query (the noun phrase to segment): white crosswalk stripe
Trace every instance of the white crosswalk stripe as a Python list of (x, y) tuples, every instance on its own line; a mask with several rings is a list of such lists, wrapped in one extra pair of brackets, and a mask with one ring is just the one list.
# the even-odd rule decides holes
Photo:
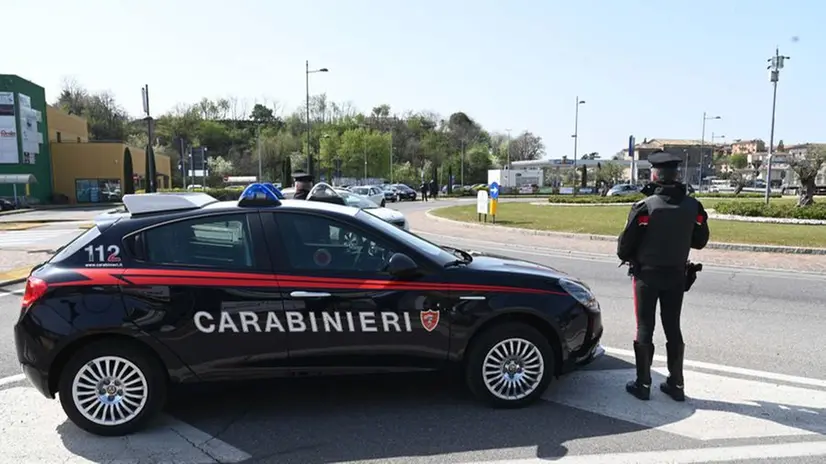
[(65, 236), (67, 240), (73, 236), (83, 232), (80, 230), (56, 229), (47, 229), (45, 230), (33, 230), (11, 231), (0, 231), (0, 248), (6, 248), (26, 246), (36, 244), (40, 242), (57, 239)]
[[(599, 369), (599, 363), (588, 369), (574, 372), (553, 383), (544, 400), (694, 440), (698, 446), (690, 450), (684, 447), (648, 453), (610, 452), (603, 454), (569, 455), (557, 460), (562, 463), (696, 463), (741, 461), (752, 459), (826, 457), (826, 441), (817, 439), (826, 435), (826, 389), (815, 385), (821, 380), (788, 376), (783, 382), (799, 386), (779, 384), (777, 378), (780, 374), (748, 370), (749, 379), (732, 377), (730, 372), (739, 368), (704, 363), (704, 370), (715, 370), (714, 374), (686, 368), (686, 385), (689, 398), (685, 403), (674, 403), (655, 388), (648, 403), (636, 400), (624, 391), (624, 383), (635, 375), (634, 369)], [(164, 417), (152, 427), (128, 438), (108, 439), (87, 435), (68, 422), (57, 400), (47, 400), (26, 384), (19, 374), (0, 380), (0, 421), (8, 425), (0, 436), (0, 455), (12, 462), (68, 462), (72, 463), (111, 462), (190, 462), (194, 463), (241, 462), (251, 457), (249, 453), (171, 417)], [(487, 463), (539, 464), (548, 461), (537, 458), (496, 461)], [(654, 375), (655, 385), (667, 375), (666, 369), (657, 364)], [(384, 459), (363, 462), (388, 462)]]

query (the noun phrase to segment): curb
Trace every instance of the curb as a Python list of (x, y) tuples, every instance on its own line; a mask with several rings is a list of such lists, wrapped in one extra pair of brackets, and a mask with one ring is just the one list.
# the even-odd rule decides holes
[(17, 209), (5, 211), (0, 212), (0, 217), (9, 216), (35, 211), (36, 210), (29, 208), (25, 208), (27, 209)]
[(25, 267), (14, 269), (4, 272), (0, 273), (0, 288), (11, 285), (23, 282), (27, 279), (30, 273), (33, 266)]
[[(604, 235), (571, 233), (539, 230), (500, 226), (493, 224), (479, 224), (471, 222), (458, 221), (437, 216), (431, 213), (435, 208), (424, 212), (429, 219), (467, 228), (478, 228), (493, 227), (510, 232), (520, 233), (524, 235), (545, 236), (567, 238), (573, 238), (582, 240), (607, 241), (616, 242), (617, 237)], [(772, 253), (818, 255), (826, 255), (826, 248), (810, 248), (773, 245), (758, 245), (729, 243), (709, 242), (705, 249), (715, 249), (731, 251), (742, 251)]]

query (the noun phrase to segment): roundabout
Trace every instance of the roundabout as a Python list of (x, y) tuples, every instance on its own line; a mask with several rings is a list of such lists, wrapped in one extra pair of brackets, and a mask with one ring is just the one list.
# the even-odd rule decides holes
[[(720, 214), (714, 209), (723, 202), (740, 200), (702, 199), (709, 213), (709, 223), (712, 233), (710, 248), (813, 254), (826, 254), (826, 220), (752, 217)], [(615, 240), (625, 224), (631, 203), (626, 204), (572, 203), (558, 204), (534, 201), (528, 202), (507, 201), (498, 206), (495, 225), (486, 227), (507, 227), (540, 234), (544, 232), (553, 233), (580, 234), (593, 240)], [(433, 217), (475, 225), (484, 226), (478, 219), (475, 205), (456, 205), (432, 209), (428, 214)], [(788, 203), (787, 199), (775, 201)]]

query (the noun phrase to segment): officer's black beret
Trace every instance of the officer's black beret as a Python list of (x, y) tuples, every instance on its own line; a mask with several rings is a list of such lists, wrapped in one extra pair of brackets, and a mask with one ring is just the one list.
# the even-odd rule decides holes
[(678, 155), (670, 153), (660, 150), (649, 155), (648, 160), (652, 167), (659, 168), (677, 168), (684, 160)]
[(292, 176), (296, 182), (297, 181), (313, 182), (314, 179), (313, 176), (303, 171), (297, 171), (292, 174)]

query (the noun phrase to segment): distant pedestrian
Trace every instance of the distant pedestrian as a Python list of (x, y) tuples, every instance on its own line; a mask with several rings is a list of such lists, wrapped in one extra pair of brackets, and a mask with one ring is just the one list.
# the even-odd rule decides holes
[(422, 182), (420, 188), (422, 196), (422, 200), (425, 202), (429, 201), (428, 200), (428, 194), (429, 186), (426, 182)]

